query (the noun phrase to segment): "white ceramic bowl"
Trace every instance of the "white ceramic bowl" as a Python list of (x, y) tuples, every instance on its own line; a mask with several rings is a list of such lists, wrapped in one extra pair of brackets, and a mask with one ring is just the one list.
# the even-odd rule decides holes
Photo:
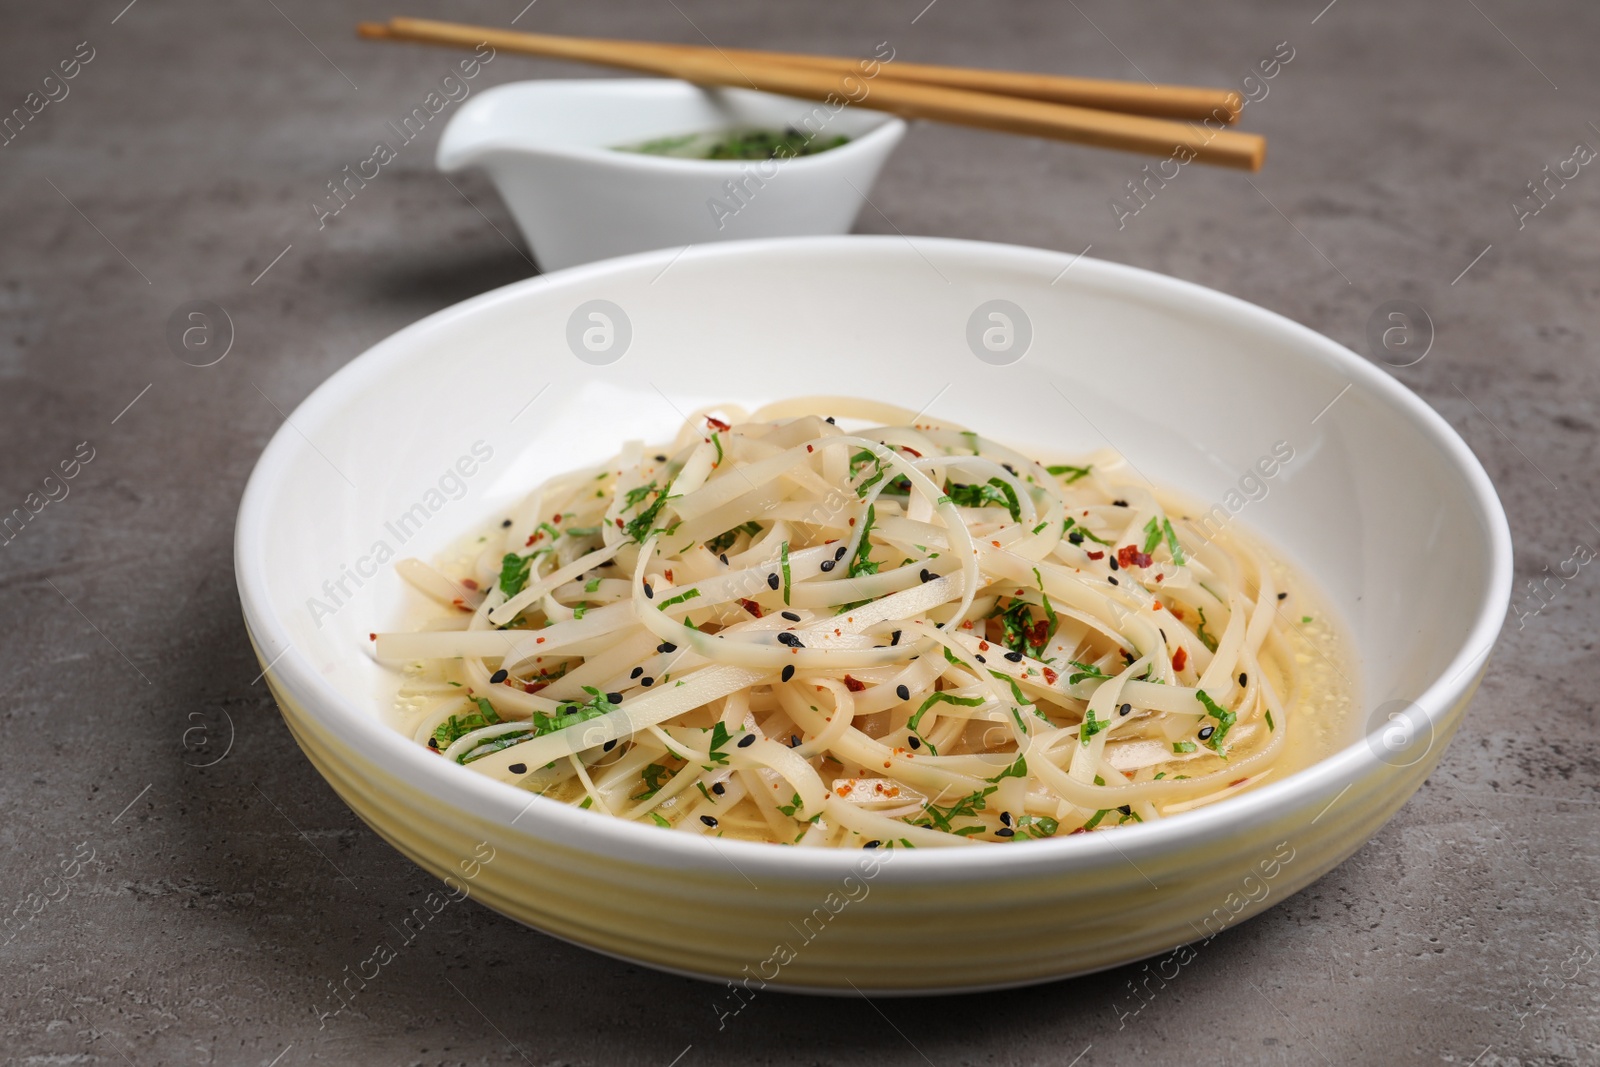
[[(558, 936), (666, 970), (812, 991), (919, 992), (1006, 986), (1091, 971), (1163, 951), (1246, 917), (1306, 885), (1356, 850), (1419, 786), (1462, 717), (1507, 609), (1511, 553), (1505, 517), (1484, 471), (1442, 418), (1388, 376), (1330, 340), (1270, 312), (1191, 284), (1126, 267), (1039, 250), (937, 239), (847, 237), (760, 241), (641, 255), (526, 280), (442, 311), (383, 341), (334, 375), (298, 408), (264, 452), (240, 506), (235, 560), (245, 619), (285, 718), (309, 757), (358, 814), (425, 869), (453, 877), (489, 906)], [(1290, 441), (1297, 456), (1235, 520), (1256, 529), (1319, 581), (1355, 640), (1370, 716), (1354, 725), (1351, 744), (1312, 768), (1239, 797), (1157, 823), (1007, 847), (879, 852), (800, 850), (669, 832), (561, 806), (450, 764), (379, 723), (392, 680), (371, 658), (368, 632), (394, 627), (405, 600), (400, 581), (376, 560), (390, 553), (427, 557), (552, 473), (609, 456), (626, 437), (665, 438), (694, 406), (724, 399), (746, 404), (830, 390), (922, 406), (1006, 440), (1054, 452), (1118, 445), (1147, 477), (1222, 501), (1273, 442)], [(613, 347), (597, 352), (582, 340), (603, 319)]]
[[(497, 86), (472, 98), (451, 118), (437, 149), (437, 165), (447, 173), (478, 165), (487, 171), (545, 271), (635, 252), (725, 240), (848, 233), (882, 165), (905, 132), (903, 121), (883, 113), (737, 89), (704, 89), (684, 82), (658, 79), (534, 80)], [(745, 162), (680, 159), (613, 150), (662, 136), (745, 127), (783, 129), (786, 125), (824, 140), (843, 134), (850, 142), (816, 154), (782, 161)]]

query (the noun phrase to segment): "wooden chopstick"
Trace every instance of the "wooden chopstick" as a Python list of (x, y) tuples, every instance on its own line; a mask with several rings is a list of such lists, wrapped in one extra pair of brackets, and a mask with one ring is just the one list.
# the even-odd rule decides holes
[(1254, 171), (1261, 167), (1266, 141), (1258, 135), (1145, 116), (904, 80), (866, 76), (852, 65), (854, 91), (840, 72), (757, 58), (734, 61), (713, 50), (690, 52), (676, 46), (543, 35), (419, 19), (394, 18), (386, 25), (365, 23), (357, 27), (361, 36), (473, 48), (484, 42), (497, 49), (625, 68), (706, 85), (748, 88), (811, 100), (848, 99), (856, 106), (900, 115), (1195, 161)]
[[(877, 76), (893, 79), (1154, 117), (1201, 120), (1208, 119), (1230, 124), (1238, 120), (1242, 107), (1242, 94), (1232, 90), (1087, 78), (894, 61), (881, 64)], [(694, 53), (719, 52), (737, 65), (747, 61), (774, 62), (860, 76), (860, 61), (851, 57), (738, 49), (711, 49), (704, 46), (674, 44), (659, 46)], [(643, 43), (616, 41), (619, 45)]]

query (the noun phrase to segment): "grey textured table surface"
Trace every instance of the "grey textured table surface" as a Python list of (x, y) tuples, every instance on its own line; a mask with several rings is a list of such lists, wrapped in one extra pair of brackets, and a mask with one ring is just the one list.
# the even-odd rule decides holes
[[(380, 124), (408, 111), (455, 58), (431, 49), (357, 42), (352, 22), (394, 11), (291, 0), (223, 5), (177, 0), (98, 0), (90, 4), (6, 3), (0, 40), (0, 111), (20, 107), (62, 60), (93, 55), (0, 152), (0, 512), (22, 504), (83, 441), (94, 457), (0, 552), (5, 741), (1, 756), (0, 1053), (13, 1063), (699, 1064), (1600, 1063), (1595, 885), (1600, 881), (1594, 571), (1550, 586), (1548, 607), (1511, 621), (1467, 722), (1429, 783), (1369, 845), (1310, 889), (1224, 935), (1134, 1015), (1133, 968), (1007, 994), (874, 1002), (765, 996), (719, 1031), (712, 987), (594, 956), (467, 905), (416, 945), (347, 1013), (320, 1029), (312, 1007), (357, 951), (434, 884), (354, 818), (300, 754), (265, 693), (240, 622), (230, 559), (234, 512), (251, 465), (288, 410), (355, 353), (428, 312), (530, 273), (503, 208), (481, 178), (446, 184), (430, 164), (437, 125), (323, 231), (309, 207), (340, 168), (365, 156)], [(595, 5), (547, 0), (523, 11), (519, 28), (858, 53), (889, 39), (903, 58), (1234, 86), (1282, 41), (1295, 53), (1245, 115), (1272, 143), (1259, 176), (1189, 167), (1119, 230), (1111, 203), (1143, 159), (949, 127), (916, 126), (881, 178), (859, 230), (970, 237), (1080, 251), (1205, 283), (1290, 316), (1363, 352), (1373, 309), (1394, 298), (1418, 302), (1438, 328), (1426, 360), (1391, 372), (1437, 407), (1483, 459), (1511, 513), (1520, 586), (1596, 541), (1596, 305), (1600, 180), (1589, 165), (1535, 202), (1524, 185), (1600, 139), (1600, 8), (1573, 0), (1530, 7), (1497, 0), (1081, 3), (755, 5), (712, 0)], [(169, 312), (202, 297), (225, 306), (237, 329), (232, 353), (209, 369), (180, 363), (164, 339)], [(596, 71), (505, 56), (485, 71), (484, 82)], [(447, 16), (507, 26), (525, 1), (467, 3)], [(237, 730), (225, 760), (214, 759), (225, 711)]]

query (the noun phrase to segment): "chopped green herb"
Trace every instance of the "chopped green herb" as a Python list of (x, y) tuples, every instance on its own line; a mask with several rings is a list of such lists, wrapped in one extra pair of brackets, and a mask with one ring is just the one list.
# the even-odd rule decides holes
[(996, 505), (1005, 507), (1014, 523), (1020, 521), (1020, 503), (1014, 488), (1006, 481), (998, 476), (981, 485), (959, 485), (948, 482), (945, 490), (951, 501), (959, 506), (976, 508)]
[(875, 505), (869, 505), (861, 531), (857, 548), (845, 576), (853, 578), (861, 574), (877, 574), (879, 569), (879, 564), (868, 559), (871, 549), (870, 536), (875, 523)]
[(598, 590), (601, 579), (599, 578), (594, 578), (585, 584), (584, 588), (586, 592), (592, 593)]
[(577, 806), (581, 809), (587, 810), (593, 806), (593, 797), (586, 795), (582, 802)]
[(1275, 726), (1270, 709), (1265, 712), (1265, 720), (1270, 730), (1275, 730)]
[(667, 766), (652, 762), (641, 771), (641, 779), (646, 787), (646, 791), (632, 797), (633, 800), (647, 800), (653, 798), (661, 789), (666, 781), (673, 773)]
[(754, 521), (748, 521), (710, 539), (706, 543), (706, 548), (714, 555), (721, 554), (731, 547), (741, 532), (746, 533), (753, 537), (761, 532), (761, 527), (759, 523)]
[(1069, 533), (1076, 525), (1076, 532), (1086, 538), (1104, 546), (1112, 546), (1112, 542), (1104, 539), (1093, 533), (1085, 526), (1075, 523), (1074, 519), (1069, 518), (1064, 521), (1063, 533), (1071, 540), (1073, 536)]
[(1067, 474), (1066, 483), (1070, 484), (1086, 476), (1091, 472), (1092, 466), (1053, 465), (1046, 468), (1048, 474), (1059, 477)]
[(1074, 685), (1085, 679), (1105, 679), (1109, 677), (1096, 666), (1072, 660), (1069, 665), (1080, 669), (1079, 671), (1070, 675), (1068, 679), (1068, 685)]
[(1181, 741), (1172, 743), (1173, 752), (1177, 754), (1183, 754), (1195, 752), (1198, 749), (1194, 742), (1186, 741)]
[(1217, 639), (1207, 631), (1207, 622), (1205, 613), (1203, 608), (1197, 608), (1199, 619), (1196, 635), (1210, 652), (1216, 652), (1218, 645)]
[(1174, 562), (1180, 566), (1185, 564), (1185, 557), (1170, 519), (1163, 518), (1164, 535)]
[(997, 790), (999, 786), (991, 785), (961, 798), (951, 805), (943, 807), (929, 804), (923, 810), (924, 820), (907, 819), (911, 824), (937, 829), (962, 836), (983, 832), (985, 827), (978, 826), (954, 829), (951, 824), (957, 819), (975, 817), (977, 812), (986, 809), (986, 798)]
[(720, 465), (724, 457), (724, 451), (720, 440), (719, 433), (713, 432), (711, 436), (711, 440), (716, 449), (716, 459), (713, 466)]
[(789, 543), (786, 539), (781, 545), (780, 551), (783, 600), (786, 606), (790, 604), (791, 588), (791, 572), (789, 556)]
[(1224, 754), (1223, 741), (1230, 728), (1236, 722), (1236, 713), (1221, 707), (1203, 690), (1197, 690), (1196, 698), (1206, 709), (1208, 715), (1216, 719), (1218, 724), (1209, 738), (1203, 742), (1210, 748)]
[(801, 798), (796, 791), (790, 803), (778, 806), (778, 810), (784, 815), (793, 817), (801, 807)]
[(1094, 712), (1091, 708), (1086, 710), (1086, 715), (1080, 727), (1080, 740), (1083, 745), (1088, 745), (1093, 737), (1107, 728), (1111, 725), (1110, 720), (1098, 720), (1095, 716)]
[(1142, 549), (1143, 554), (1150, 554), (1159, 546), (1163, 538), (1163, 532), (1157, 519), (1153, 517), (1147, 522), (1144, 528), (1146, 539)]
[(1054, 836), (1059, 828), (1059, 823), (1057, 819), (1047, 816), (1022, 815), (1016, 819), (1016, 828), (1032, 837), (1040, 839)]
[(1306, 615), (1307, 616), (1302, 616), (1301, 621), (1302, 624), (1307, 624), (1312, 622), (1312, 616)]
[(671, 829), (672, 824), (667, 820), (656, 812), (652, 810), (649, 814), (653, 821), (659, 826), (664, 828)]
[(1084, 824), (1083, 829), (1087, 830), (1091, 830), (1095, 829), (1103, 818), (1110, 813), (1109, 809), (1097, 811), (1091, 819)]
[(714, 725), (711, 731), (711, 737), (709, 749), (709, 756), (714, 764), (724, 765), (728, 764), (728, 754), (722, 749), (731, 738), (725, 724), (719, 720)]
[(697, 598), (701, 595), (700, 590), (696, 588), (691, 588), (682, 593), (661, 602), (660, 609), (664, 610), (671, 606)]
[(1043, 530), (1049, 525), (1048, 521), (1040, 523), (1030, 531), (1031, 534), (1036, 535)]
[(534, 556), (524, 557), (516, 553), (508, 553), (503, 557), (501, 571), (498, 581), (499, 588), (508, 599), (520, 593), (526, 586), (529, 580)]
[(1019, 755), (1016, 761), (998, 774), (985, 780), (992, 783), (996, 783), (1008, 777), (1014, 777), (1026, 780), (1028, 773), (1026, 759)]

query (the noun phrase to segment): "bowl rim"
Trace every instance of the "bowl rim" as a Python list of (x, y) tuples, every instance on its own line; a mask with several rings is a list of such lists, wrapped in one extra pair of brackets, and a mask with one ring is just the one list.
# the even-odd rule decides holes
[[(474, 148), (475, 157), (489, 151), (549, 156), (616, 168), (683, 174), (700, 174), (708, 177), (731, 176), (770, 160), (699, 160), (623, 151), (610, 147), (540, 144), (507, 141), (499, 131)], [(784, 100), (821, 106), (820, 102), (734, 86), (703, 87), (667, 78), (593, 78), (589, 79), (532, 79), (502, 83), (480, 91), (474, 99), (486, 99), (514, 92), (548, 92), (552, 95), (618, 86), (657, 96), (678, 96), (723, 94)], [(844, 144), (811, 155), (790, 157), (779, 163), (786, 170), (799, 165), (803, 171), (845, 163), (856, 155), (892, 149), (903, 136), (908, 124), (892, 113), (860, 110), (882, 120)], [(437, 169), (452, 173), (482, 164), (454, 159), (457, 151), (449, 134), (470, 106), (465, 103), (445, 126), (434, 155)]]
[[(1149, 294), (1206, 306), (1303, 342), (1305, 350), (1396, 407), (1453, 463), (1481, 519), (1491, 556), (1471, 629), (1445, 668), (1414, 700), (1436, 737), (1475, 685), (1504, 623), (1512, 583), (1512, 548), (1508, 521), (1491, 481), (1471, 450), (1444, 418), (1404, 385), (1337, 342), (1282, 315), (1206, 286), (1140, 268), (1055, 250), (942, 237), (918, 237), (913, 249), (898, 235), (837, 235), (767, 238), (649, 251), (572, 267), (512, 283), (432, 313), (370, 346), (313, 390), (276, 431), (256, 463), (241, 499), (235, 534), (235, 572), (247, 628), (274, 678), (321, 726), (359, 749), (360, 758), (443, 804), (457, 806), (503, 830), (634, 863), (710, 873), (751, 872), (790, 878), (837, 879), (857, 869), (862, 849), (805, 849), (671, 832), (577, 809), (442, 761), (327, 684), (269, 607), (263, 553), (268, 503), (298, 449), (301, 431), (336, 411), (394, 356), (409, 350), (416, 338), (539, 292), (656, 270), (673, 258), (740, 259), (793, 255), (798, 246), (815, 253), (891, 260), (935, 252), (1052, 277), (1072, 263), (1095, 278), (1138, 285)], [(1228, 840), (1319, 798), (1332, 797), (1329, 806), (1367, 773), (1385, 769), (1365, 736), (1284, 779), (1163, 821), (1119, 828), (1114, 832), (1032, 841), (1024, 849), (895, 849), (895, 876), (925, 881), (989, 879), (1093, 866)]]

